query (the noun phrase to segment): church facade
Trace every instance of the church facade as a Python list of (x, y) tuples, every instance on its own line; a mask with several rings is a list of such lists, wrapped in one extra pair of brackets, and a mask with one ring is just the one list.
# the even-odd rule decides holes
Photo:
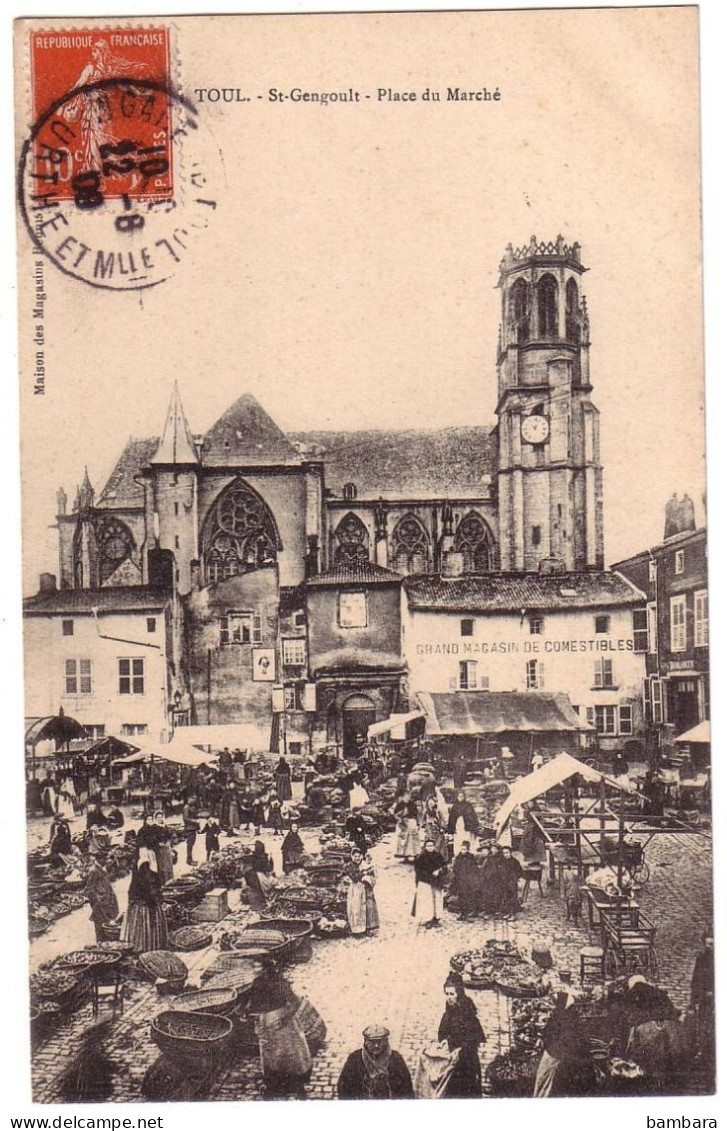
[[(84, 591), (87, 611), (99, 605), (122, 617), (129, 589), (165, 595), (165, 690), (148, 704), (148, 734), (163, 741), (174, 726), (240, 723), (257, 728), (259, 748), (299, 752), (328, 743), (349, 749), (370, 723), (408, 709), (416, 692), (426, 692), (427, 670), (408, 654), (407, 628), (412, 579), (489, 578), (471, 612), (485, 615), (498, 579), (529, 576), (530, 607), (543, 616), (548, 613), (549, 576), (561, 576), (557, 612), (563, 618), (567, 575), (593, 575), (588, 599), (573, 602), (573, 615), (597, 616), (604, 562), (599, 417), (591, 398), (589, 319), (583, 290), (580, 245), (532, 240), (522, 248), (508, 247), (499, 267), (502, 321), (497, 349), (497, 426), (410, 432), (284, 434), (252, 396), (242, 395), (203, 436), (192, 432), (176, 385), (160, 438), (130, 439), (98, 497), (86, 473), (70, 508), (64, 490), (58, 491), (58, 587), (47, 576), (39, 593), (26, 602), (26, 617), (51, 624), (38, 638), (63, 641), (52, 626), (69, 602), (58, 595)], [(617, 603), (628, 616), (644, 596), (624, 581)], [(450, 617), (446, 593), (440, 611), (431, 585), (426, 615)], [(28, 655), (29, 705), (44, 698), (33, 690), (36, 664)], [(112, 685), (120, 661), (143, 657), (110, 655)], [(76, 717), (85, 722), (82, 694), (72, 702)], [(630, 713), (632, 733), (641, 715), (638, 708)], [(100, 657), (76, 657), (97, 666)]]

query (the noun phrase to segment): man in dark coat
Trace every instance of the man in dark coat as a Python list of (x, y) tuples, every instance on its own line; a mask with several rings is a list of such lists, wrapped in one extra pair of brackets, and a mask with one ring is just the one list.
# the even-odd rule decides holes
[(441, 926), (439, 916), (442, 900), (442, 886), (446, 865), (444, 858), (435, 849), (434, 841), (429, 837), (425, 842), (423, 850), (415, 860), (414, 867), (416, 882), (415, 904), (411, 915), (418, 915), (419, 921), (428, 929)]
[(364, 1042), (362, 1047), (349, 1055), (339, 1076), (337, 1091), (339, 1099), (414, 1099), (414, 1091), (409, 1071), (400, 1053), (391, 1049), (389, 1043), (389, 1029), (379, 1025), (372, 1025), (363, 1031)]

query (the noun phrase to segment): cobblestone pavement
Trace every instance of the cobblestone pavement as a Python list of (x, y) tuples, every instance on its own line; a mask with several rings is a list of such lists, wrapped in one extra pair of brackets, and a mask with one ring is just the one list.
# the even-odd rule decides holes
[[(423, 930), (410, 915), (414, 885), (411, 866), (393, 859), (393, 835), (388, 835), (372, 851), (378, 874), (377, 898), (382, 925), (377, 937), (314, 941), (311, 961), (290, 967), (288, 973), (296, 992), (307, 997), (323, 1016), (328, 1026), (328, 1041), (316, 1056), (306, 1093), (309, 1098), (334, 1098), (337, 1077), (348, 1051), (360, 1046), (362, 1029), (374, 1020), (390, 1027), (392, 1045), (401, 1051), (414, 1075), (420, 1050), (435, 1040), (444, 1005), (442, 987), (453, 952), (481, 945), (490, 937), (507, 938), (528, 946), (536, 940), (550, 945), (557, 971), (568, 971), (577, 982), (580, 948), (598, 940), (585, 927), (565, 923), (564, 905), (555, 888), (531, 889), (527, 904), (517, 920), (461, 922), (445, 912), (441, 930)], [(699, 948), (701, 932), (710, 921), (712, 904), (710, 842), (706, 837), (669, 835), (654, 838), (647, 852), (652, 877), (639, 896), (642, 907), (658, 926), (657, 943), (661, 981), (679, 1008), (686, 1008), (694, 955)], [(105, 1047), (116, 1066), (113, 1101), (141, 1101), (140, 1085), (149, 1067), (158, 1059), (159, 1051), (150, 1039), (149, 1022), (164, 1006), (151, 986), (133, 983), (124, 1015), (117, 1020)], [(33, 1087), (36, 1103), (59, 1100), (59, 1079), (91, 1019), (88, 1005), (57, 1031), (35, 1046)], [(262, 1098), (262, 1084), (257, 1057), (236, 1055), (216, 1076), (202, 1098), (221, 1101)], [(471, 991), (488, 1039), (481, 1051), (483, 1067), (510, 1044), (510, 1001), (494, 991)], [(195, 985), (217, 952), (214, 947), (183, 957), (190, 968), (189, 985)], [(277, 855), (280, 843), (265, 837)]]

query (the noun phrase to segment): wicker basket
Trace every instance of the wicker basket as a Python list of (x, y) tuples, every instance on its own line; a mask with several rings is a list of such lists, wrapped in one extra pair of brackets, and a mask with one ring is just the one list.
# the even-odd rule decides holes
[(189, 991), (178, 996), (170, 1007), (173, 1011), (210, 1013), (220, 1015), (228, 1015), (234, 1008), (238, 999), (238, 993), (232, 988), (209, 988)]
[(283, 937), (285, 941), (280, 950), (275, 952), (277, 957), (296, 963), (302, 963), (308, 961), (312, 956), (310, 941), (313, 931), (313, 922), (305, 919), (294, 919), (281, 917), (265, 920), (248, 926), (241, 937), (240, 944), (244, 945), (247, 937), (253, 937), (255, 941), (264, 932), (279, 932)]
[(182, 978), (186, 980), (188, 969), (184, 962), (169, 950), (157, 950), (144, 953), (139, 956), (139, 965), (147, 976), (153, 981), (160, 979), (177, 979)]
[(213, 1059), (223, 1051), (232, 1033), (232, 1022), (227, 1018), (204, 1012), (178, 1012), (170, 1010), (158, 1015), (151, 1023), (151, 1037), (163, 1053), (173, 1058), (196, 1062)]
[(189, 952), (199, 950), (212, 944), (212, 936), (207, 927), (190, 924), (173, 931), (169, 938), (170, 943), (175, 951)]
[(245, 956), (235, 951), (219, 953), (214, 962), (202, 973), (202, 981), (205, 982), (219, 974), (234, 972), (237, 977), (243, 978), (251, 984), (257, 973), (253, 962), (245, 958)]
[(514, 983), (495, 981), (494, 987), (506, 996), (514, 998), (533, 998), (543, 996), (549, 991), (544, 987), (539, 988), (521, 985)]

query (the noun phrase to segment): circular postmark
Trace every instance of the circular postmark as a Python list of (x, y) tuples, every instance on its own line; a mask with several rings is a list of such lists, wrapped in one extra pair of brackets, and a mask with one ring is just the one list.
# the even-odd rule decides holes
[(208, 226), (217, 206), (215, 184), (219, 155), (200, 127), (199, 115), (191, 102), (164, 83), (128, 78), (110, 78), (75, 88), (57, 100), (38, 118), (22, 148), (18, 173), (18, 204), (35, 249), (46, 256), (64, 273), (99, 289), (129, 291), (155, 286), (174, 275), (201, 231)]

